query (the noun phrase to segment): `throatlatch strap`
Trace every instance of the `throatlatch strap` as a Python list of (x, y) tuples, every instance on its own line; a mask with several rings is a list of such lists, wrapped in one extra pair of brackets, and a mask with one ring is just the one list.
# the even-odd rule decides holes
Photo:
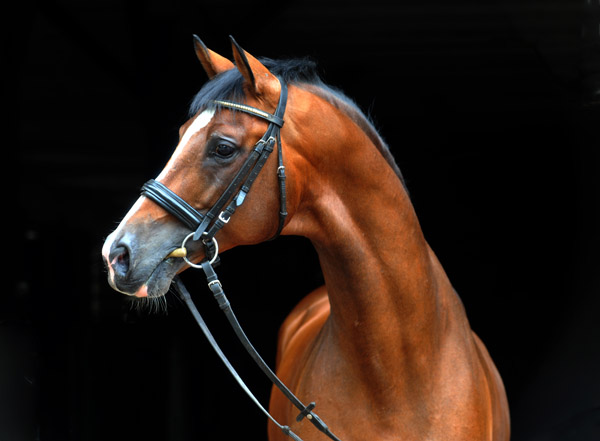
[(277, 174), (279, 183), (280, 201), (279, 223), (277, 232), (271, 240), (276, 239), (280, 234), (283, 229), (288, 213), (287, 214), (286, 189), (286, 180), (285, 167), (283, 163), (282, 148), (280, 139), (279, 135), (277, 139), (278, 149), (278, 165)]

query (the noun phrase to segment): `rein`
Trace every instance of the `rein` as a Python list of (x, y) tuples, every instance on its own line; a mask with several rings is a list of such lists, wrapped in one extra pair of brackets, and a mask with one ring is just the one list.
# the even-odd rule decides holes
[[(308, 406), (304, 405), (275, 374), (258, 353), (245, 334), (236, 317), (226, 296), (213, 266), (218, 263), (218, 245), (215, 234), (227, 224), (238, 207), (242, 205), (251, 187), (276, 145), (278, 152), (278, 167), (277, 172), (280, 196), (279, 226), (272, 240), (280, 235), (287, 217), (286, 204), (285, 170), (283, 159), (280, 135), (287, 99), (287, 85), (280, 79), (281, 89), (278, 105), (274, 114), (246, 105), (227, 101), (212, 101), (216, 105), (247, 113), (270, 122), (267, 131), (257, 143), (249, 156), (215, 204), (204, 214), (198, 211), (163, 184), (151, 179), (142, 186), (141, 193), (152, 200), (182, 222), (192, 231), (183, 241), (181, 246), (166, 257), (181, 257), (193, 268), (202, 269), (207, 279), (208, 286), (241, 343), (266, 376), (301, 412), (296, 419), (299, 423), (305, 416), (319, 430), (334, 441), (340, 441), (313, 410), (315, 403), (311, 402)], [(220, 348), (193, 302), (189, 293), (180, 278), (176, 275), (173, 285), (179, 296), (186, 304), (209, 342), (239, 385), (266, 416), (287, 435), (296, 441), (303, 440), (291, 430), (289, 426), (280, 424), (261, 404), (247, 386)], [(189, 239), (195, 241), (202, 240), (207, 258), (199, 264), (195, 264), (188, 260), (185, 246)]]

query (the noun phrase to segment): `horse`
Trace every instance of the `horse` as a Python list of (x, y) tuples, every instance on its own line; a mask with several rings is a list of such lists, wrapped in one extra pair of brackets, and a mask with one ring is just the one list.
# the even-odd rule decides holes
[[(281, 325), (277, 346), (276, 373), (297, 396), (317, 402), (320, 416), (341, 440), (468, 440), (507, 441), (510, 437), (509, 409), (503, 382), (484, 344), (470, 327), (463, 304), (423, 234), (400, 171), (384, 140), (358, 106), (340, 91), (322, 82), (313, 63), (305, 60), (276, 60), (254, 57), (232, 40), (233, 61), (216, 53), (194, 35), (195, 52), (209, 79), (195, 96), (190, 107), (190, 118), (181, 126), (178, 145), (155, 181), (200, 213), (207, 214), (271, 126), (266, 117), (280, 109), (280, 99), (285, 89), (287, 102), (277, 145), (280, 163), (275, 156), (266, 157), (261, 171), (232, 216), (219, 215), (220, 227), (212, 238), (222, 252), (240, 245), (257, 244), (282, 234), (307, 237), (317, 251), (325, 283), (300, 301)], [(120, 293), (141, 298), (165, 296), (175, 275), (211, 256), (191, 228), (143, 192), (117, 227), (106, 239), (102, 251), (110, 285)], [(268, 411), (304, 439), (319, 440), (328, 439), (311, 425), (296, 421), (297, 412), (277, 388), (272, 389)], [(284, 440), (286, 436), (269, 421), (268, 434), (270, 441)], [(186, 256), (174, 253), (187, 240)], [(285, 186), (281, 185), (282, 166), (285, 171)]]

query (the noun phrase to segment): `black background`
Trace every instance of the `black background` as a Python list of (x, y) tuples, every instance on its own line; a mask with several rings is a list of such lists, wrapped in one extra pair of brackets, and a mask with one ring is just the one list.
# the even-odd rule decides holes
[[(353, 97), (374, 119), (403, 172), (424, 231), (465, 304), (472, 326), (486, 343), (504, 379), (511, 406), (514, 440), (600, 440), (600, 349), (598, 253), (598, 98), (600, 67), (599, 38), (600, 6), (589, 1), (358, 1), (80, 1), (23, 2), (2, 14), (3, 227), (5, 250), (0, 317), (0, 441), (135, 440), (266, 439), (265, 419), (239, 390), (214, 355), (181, 303), (169, 295), (166, 308), (141, 308), (108, 287), (100, 257), (101, 244), (135, 200), (142, 182), (157, 175), (176, 144), (178, 126), (185, 121), (189, 102), (206, 78), (192, 50), (192, 33), (197, 33), (211, 49), (230, 57), (229, 33), (251, 54), (275, 58), (309, 56), (317, 61), (324, 79)], [(273, 243), (233, 250), (223, 255), (219, 274), (243, 326), (263, 356), (272, 364), (278, 327), (288, 311), (306, 293), (323, 282), (315, 254), (307, 240), (284, 237)], [(270, 388), (234, 340), (199, 277), (189, 272), (184, 277), (219, 340), (264, 403)]]

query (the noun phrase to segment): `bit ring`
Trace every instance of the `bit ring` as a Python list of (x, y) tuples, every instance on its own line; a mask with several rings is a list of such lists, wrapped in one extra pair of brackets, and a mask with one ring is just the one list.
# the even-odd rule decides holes
[[(215, 251), (214, 256), (208, 261), (211, 265), (215, 262), (218, 256), (219, 248), (218, 243), (215, 237), (212, 237), (212, 241), (215, 247)], [(185, 262), (190, 266), (194, 268), (200, 269), (202, 268), (201, 264), (196, 264), (192, 262), (188, 259), (187, 255), (182, 257)], [(187, 236), (185, 238), (182, 243), (181, 248), (185, 249), (185, 245), (188, 240), (194, 235), (194, 231)]]

